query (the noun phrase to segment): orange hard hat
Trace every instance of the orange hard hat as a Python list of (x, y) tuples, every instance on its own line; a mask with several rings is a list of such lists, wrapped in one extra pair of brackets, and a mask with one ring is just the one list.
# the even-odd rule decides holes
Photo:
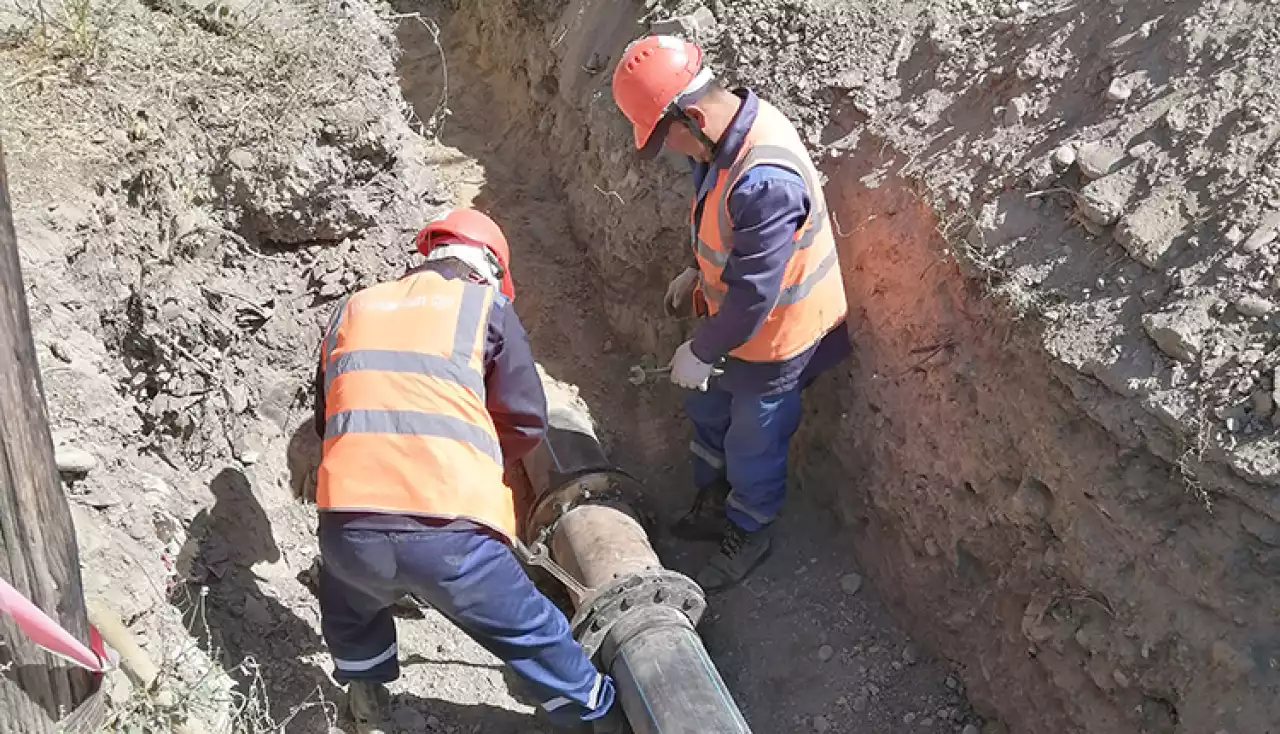
[(437, 244), (461, 243), (483, 248), (491, 254), (499, 267), (501, 282), (500, 291), (508, 298), (514, 301), (514, 288), (510, 268), (510, 251), (508, 243), (500, 227), (489, 217), (478, 210), (467, 208), (456, 208), (430, 222), (419, 231), (416, 237), (416, 247), (421, 254), (427, 256)]
[(673, 36), (645, 36), (629, 45), (614, 70), (612, 88), (615, 103), (633, 125), (636, 148), (647, 154), (656, 154), (664, 138), (653, 133), (674, 108), (678, 109), (682, 98), (706, 87), (712, 80), (711, 71), (703, 66), (703, 50), (696, 45)]

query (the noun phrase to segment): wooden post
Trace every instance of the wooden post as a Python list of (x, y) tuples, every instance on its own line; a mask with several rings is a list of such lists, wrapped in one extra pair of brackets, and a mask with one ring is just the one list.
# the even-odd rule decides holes
[[(3, 151), (0, 145), (0, 575), (81, 641), (89, 642), (88, 624), (72, 517), (55, 464), (11, 212)], [(56, 722), (76, 709), (90, 694), (92, 680), (86, 672), (41, 650), (23, 636), (9, 616), (0, 614), (0, 723), (0, 734), (53, 734)]]

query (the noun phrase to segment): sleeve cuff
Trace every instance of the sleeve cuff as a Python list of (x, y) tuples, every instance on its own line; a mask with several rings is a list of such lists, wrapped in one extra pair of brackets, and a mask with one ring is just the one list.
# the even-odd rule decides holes
[(713, 364), (721, 358), (724, 354), (707, 354), (707, 347), (699, 337), (696, 336), (689, 347), (694, 356), (705, 364)]

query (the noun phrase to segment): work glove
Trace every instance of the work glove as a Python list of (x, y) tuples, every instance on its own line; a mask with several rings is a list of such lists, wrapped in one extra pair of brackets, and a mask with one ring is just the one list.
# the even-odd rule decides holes
[(689, 315), (692, 310), (692, 297), (698, 281), (699, 270), (691, 267), (681, 272), (670, 282), (664, 298), (664, 308), (667, 314), (672, 316), (681, 315)]
[(706, 391), (713, 371), (713, 364), (701, 361), (692, 351), (692, 339), (684, 343), (677, 349), (670, 362), (670, 376), (671, 382), (680, 387), (692, 390)]

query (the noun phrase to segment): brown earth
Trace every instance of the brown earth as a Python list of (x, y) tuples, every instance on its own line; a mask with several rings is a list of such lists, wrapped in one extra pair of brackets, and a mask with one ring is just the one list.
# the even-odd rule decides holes
[[(697, 35), (724, 76), (753, 86), (797, 119), (829, 178), (857, 356), (812, 389), (776, 555), (745, 586), (714, 597), (703, 637), (756, 731), (910, 731), (1267, 732), (1276, 729), (1276, 489), (1277, 245), (1280, 119), (1276, 5), (1236, 2), (775, 1), (649, 4), (595, 0), (494, 0), (484, 3), (258, 3), (64, 4), (43, 26), (22, 1), (1, 8), (0, 107), (23, 258), (49, 406), (77, 520), (87, 589), (114, 605), (191, 694), (180, 705), (227, 730), (317, 732), (338, 719), (308, 574), (314, 555), (314, 512), (301, 502), (317, 452), (309, 424), (309, 382), (320, 328), (335, 297), (403, 269), (413, 229), (447, 203), (474, 203), (494, 213), (515, 245), (518, 306), (546, 372), (581, 391), (612, 457), (643, 480), (667, 520), (688, 503), (687, 434), (673, 387), (627, 385), (630, 364), (665, 359), (690, 326), (661, 317), (658, 297), (681, 263), (688, 189), (680, 162), (636, 163), (606, 82), (624, 44), (648, 27)], [(395, 686), (394, 722), (401, 731), (537, 731), (529, 706), (491, 658), (431, 611), (401, 624), (405, 676)], [(669, 564), (690, 571), (710, 550), (657, 539)], [(155, 717), (155, 701), (121, 696), (119, 728)], [(847, 595), (840, 580), (859, 568), (867, 586)]]

